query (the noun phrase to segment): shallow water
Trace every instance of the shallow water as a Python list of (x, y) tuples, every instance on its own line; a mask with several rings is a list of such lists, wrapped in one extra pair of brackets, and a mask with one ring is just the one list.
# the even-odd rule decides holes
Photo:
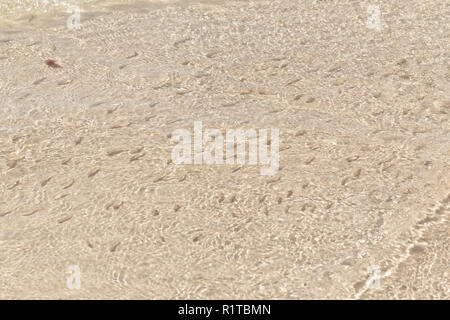
[[(258, 5), (227, 3), (221, 6), (176, 6), (142, 12), (116, 11), (121, 8), (138, 9), (156, 4), (149, 1), (122, 7), (106, 1), (83, 8), (82, 27), (77, 33), (64, 27), (68, 14), (58, 16), (56, 9), (18, 25), (34, 27), (52, 15), (61, 26), (54, 29), (34, 29), (18, 36), (0, 38), (0, 298), (59, 299), (256, 299), (449, 298), (448, 265), (450, 254), (448, 240), (450, 201), (449, 68), (446, 12), (445, 1), (407, 0), (383, 3), (383, 28), (376, 32), (366, 28), (364, 16), (370, 2), (270, 0)], [(261, 176), (256, 165), (175, 165), (170, 158), (173, 145), (169, 139), (175, 129), (191, 129), (194, 121), (202, 121), (205, 128), (218, 128), (221, 133), (233, 128), (280, 129), (280, 172), (274, 177)], [(81, 270), (81, 289), (67, 287), (67, 269), (76, 266)], [(373, 271), (379, 269), (381, 290), (367, 286)], [(62, 68), (47, 68), (44, 59), (55, 59)], [(104, 12), (104, 16), (88, 20), (88, 16)]]
[(86, 21), (101, 14), (107, 14), (119, 10), (125, 10), (135, 12), (156, 8), (160, 8), (167, 5), (181, 5), (195, 2), (199, 2), (215, 4), (225, 2), (222, 0), (22, 0), (4, 0), (0, 2), (0, 33), (5, 33), (25, 31), (28, 29), (32, 29), (50, 27), (58, 27), (66, 25), (69, 18), (78, 9), (80, 13), (80, 19)]
[(138, 2), (143, 3), (158, 3), (162, 4), (170, 2), (176, 2), (173, 0), (148, 0), (144, 1), (128, 0), (25, 0), (21, 1), (15, 0), (5, 0), (0, 3), (0, 14), (6, 18), (16, 18), (21, 15), (28, 14), (41, 14), (54, 12), (60, 10), (66, 10), (73, 6), (77, 6), (82, 9), (93, 8), (102, 8), (110, 6), (127, 5)]
[[(0, 3), (0, 17), (3, 19), (17, 20), (25, 16), (36, 15), (53, 14), (67, 11), (74, 6), (80, 7), (81, 11), (96, 10), (107, 10), (112, 8), (129, 7), (134, 7), (141, 8), (146, 6), (150, 7), (171, 4), (180, 4), (193, 2), (193, 0), (19, 0), (2, 0)], [(198, 0), (195, 2), (216, 3), (223, 3), (225, 0)]]

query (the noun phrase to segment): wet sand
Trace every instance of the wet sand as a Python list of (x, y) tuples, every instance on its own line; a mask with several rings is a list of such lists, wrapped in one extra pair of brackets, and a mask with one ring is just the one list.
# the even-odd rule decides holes
[[(260, 299), (449, 299), (448, 263), (449, 259), (450, 127), (449, 5), (444, 1), (399, 1), (381, 4), (381, 30), (369, 29), (366, 23), (370, 1), (279, 1), (229, 2), (218, 5), (196, 3), (143, 10), (115, 10), (83, 21), (81, 30), (69, 30), (63, 25), (0, 35), (0, 298), (5, 299)], [(204, 128), (280, 129), (280, 170), (274, 176), (263, 176), (256, 165), (175, 165), (171, 160), (173, 130), (183, 128), (192, 130), (195, 121), (202, 121)], [(67, 288), (68, 267), (77, 265), (82, 273), (80, 289)], [(366, 286), (373, 266), (380, 268), (380, 289)], [(43, 62), (53, 58), (62, 68), (50, 68)]]

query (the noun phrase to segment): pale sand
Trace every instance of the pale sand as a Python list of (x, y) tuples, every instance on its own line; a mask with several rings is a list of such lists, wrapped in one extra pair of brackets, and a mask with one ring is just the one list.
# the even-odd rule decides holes
[[(381, 3), (382, 25), (380, 32), (366, 27), (367, 8), (373, 1), (281, 1), (231, 2), (220, 5), (192, 4), (139, 12), (117, 11), (82, 22), (82, 29), (74, 32), (63, 27), (2, 34), (0, 41), (0, 298), (63, 299), (95, 298), (118, 299), (238, 298), (301, 299), (384, 298), (449, 299), (450, 127), (449, 1), (402, 0)], [(205, 128), (279, 128), (281, 170), (274, 176), (261, 176), (257, 165), (176, 165), (170, 162), (172, 147), (169, 135), (177, 128), (192, 129), (194, 121), (202, 121)], [(74, 264), (81, 268), (81, 289), (68, 290), (66, 269)], [(369, 266), (381, 267), (381, 289), (366, 288)], [(63, 68), (48, 68), (43, 61), (54, 58)]]

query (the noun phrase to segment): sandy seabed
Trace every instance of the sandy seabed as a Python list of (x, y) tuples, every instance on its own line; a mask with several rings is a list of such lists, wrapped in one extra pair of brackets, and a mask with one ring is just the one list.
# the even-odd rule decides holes
[[(450, 223), (450, 4), (445, 0), (405, 0), (380, 2), (381, 30), (369, 29), (367, 8), (378, 1), (291, 1), (228, 2), (218, 5), (199, 3), (163, 7), (152, 10), (117, 10), (83, 21), (81, 30), (68, 30), (62, 22), (60, 27), (0, 34), (0, 298), (5, 299), (343, 299), (449, 299)], [(204, 128), (280, 129), (280, 169), (274, 176), (263, 176), (256, 165), (175, 165), (171, 160), (173, 130), (183, 128), (193, 130), (194, 121), (201, 121)], [(71, 289), (67, 282), (74, 265), (81, 271), (80, 289)], [(380, 274), (379, 287), (370, 286), (374, 269)], [(55, 59), (61, 68), (46, 67), (44, 60)]]

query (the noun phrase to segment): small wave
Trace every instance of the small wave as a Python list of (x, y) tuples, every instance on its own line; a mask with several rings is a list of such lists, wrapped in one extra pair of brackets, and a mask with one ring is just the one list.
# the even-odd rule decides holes
[(128, 7), (143, 7), (151, 5), (160, 5), (186, 1), (184, 0), (0, 0), (0, 27), (2, 31), (23, 30), (29, 28), (56, 26), (64, 23), (68, 16), (77, 8), (82, 12), (106, 12)]

